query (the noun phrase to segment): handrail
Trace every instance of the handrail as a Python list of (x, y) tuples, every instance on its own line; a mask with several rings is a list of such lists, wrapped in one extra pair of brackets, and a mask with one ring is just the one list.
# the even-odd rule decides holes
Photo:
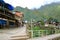
[(50, 32), (47, 30), (29, 30), (26, 32), (30, 33), (29, 32), (31, 33), (29, 34), (31, 38), (34, 38), (34, 31), (36, 36), (37, 35), (39, 36), (37, 37), (47, 36), (48, 35), (60, 33), (60, 30), (57, 30), (53, 31), (52, 29), (51, 34), (47, 32)]
[(32, 38), (27, 40), (52, 40), (59, 39), (60, 35), (60, 33), (58, 34), (54, 34), (42, 37)]

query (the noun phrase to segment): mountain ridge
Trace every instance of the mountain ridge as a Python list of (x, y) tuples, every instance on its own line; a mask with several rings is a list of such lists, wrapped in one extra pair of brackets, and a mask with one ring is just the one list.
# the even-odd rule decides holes
[(32, 10), (27, 8), (28, 7), (24, 8), (20, 7), (19, 6), (14, 9), (14, 11), (18, 10), (16, 11), (22, 11), (23, 12), (25, 16), (24, 15), (24, 20), (29, 20), (30, 22), (31, 19), (38, 20), (36, 21), (40, 20), (49, 19), (51, 17), (58, 20), (59, 22), (60, 20), (59, 16), (60, 18), (60, 3), (53, 3), (49, 4), (42, 6), (38, 9), (36, 9)]

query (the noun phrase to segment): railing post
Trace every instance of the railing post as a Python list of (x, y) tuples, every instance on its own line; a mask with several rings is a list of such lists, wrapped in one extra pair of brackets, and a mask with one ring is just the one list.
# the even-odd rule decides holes
[(40, 38), (40, 30), (38, 30), (39, 36)]
[(31, 30), (31, 38), (33, 38), (33, 30)]
[(46, 36), (47, 34), (47, 30), (45, 30), (46, 32)]
[(43, 36), (43, 29), (42, 32), (41, 30), (42, 34), (41, 35)]

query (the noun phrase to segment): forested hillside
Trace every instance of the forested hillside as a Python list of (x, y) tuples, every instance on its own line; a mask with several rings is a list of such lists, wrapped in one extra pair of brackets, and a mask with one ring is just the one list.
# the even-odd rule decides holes
[(14, 10), (14, 11), (18, 10), (16, 11), (22, 11), (23, 12), (25, 17), (24, 16), (24, 20), (29, 20), (33, 19), (38, 20), (43, 20), (51, 18), (50, 17), (58, 20), (59, 22), (60, 20), (60, 3), (58, 2), (59, 3), (55, 3), (47, 4), (43, 6), (42, 6), (38, 9), (32, 9), (34, 10), (30, 9), (26, 8), (28, 7), (24, 8), (17, 6)]

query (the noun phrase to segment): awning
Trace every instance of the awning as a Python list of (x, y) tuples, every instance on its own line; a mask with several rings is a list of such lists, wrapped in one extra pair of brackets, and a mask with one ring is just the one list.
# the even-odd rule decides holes
[(6, 3), (2, 0), (0, 0), (0, 3)]
[(6, 3), (2, 0), (0, 0), (0, 4), (4, 5)]
[(5, 20), (1, 20), (0, 18), (0, 25), (3, 25), (7, 23)]
[(6, 6), (4, 7), (10, 10), (13, 10), (15, 8), (13, 6), (7, 3), (6, 2), (4, 6)]
[(0, 5), (4, 6), (4, 8), (6, 8), (10, 10), (13, 10), (15, 8), (13, 6), (7, 3), (6, 3), (2, 0), (0, 0)]

